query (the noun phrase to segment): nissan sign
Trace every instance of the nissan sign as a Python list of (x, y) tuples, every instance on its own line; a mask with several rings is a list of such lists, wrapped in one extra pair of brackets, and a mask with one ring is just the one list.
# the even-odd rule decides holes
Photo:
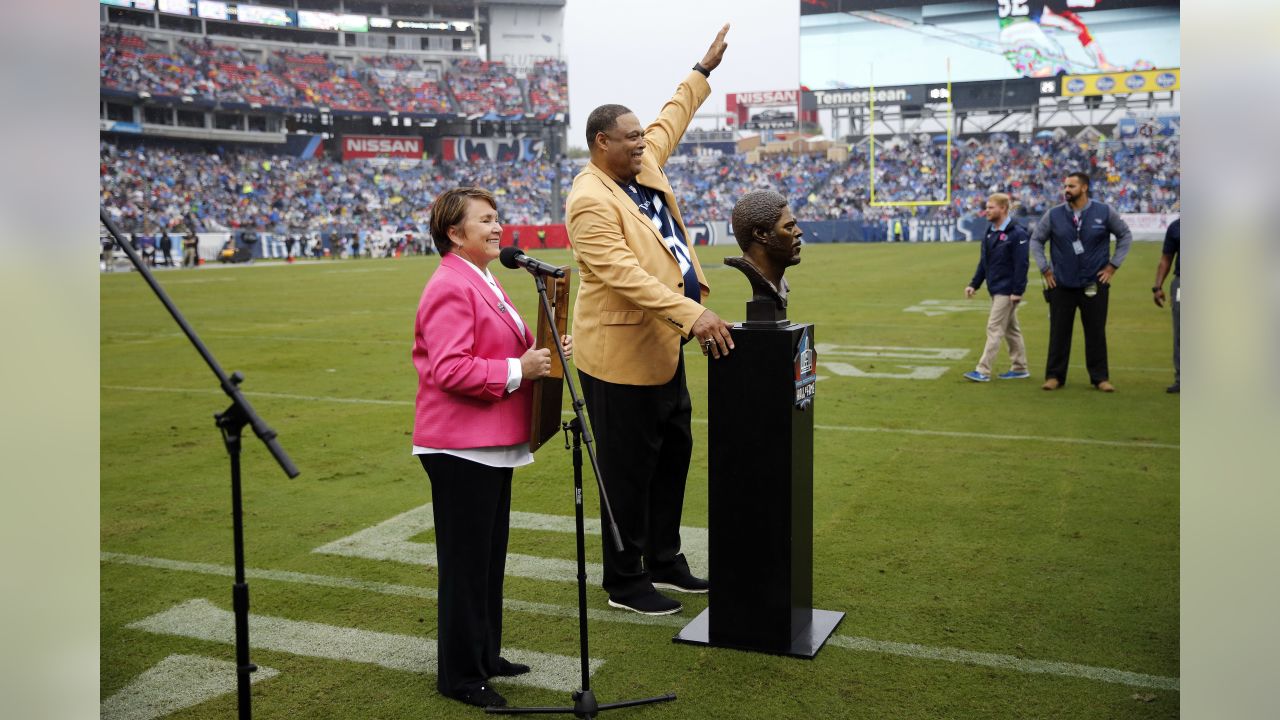
[(349, 135), (342, 138), (342, 154), (344, 160), (354, 158), (395, 157), (421, 159), (423, 155), (423, 141), (421, 137), (411, 136), (371, 136)]
[(796, 106), (798, 101), (798, 90), (785, 90), (783, 91), (770, 91), (744, 92), (733, 94), (737, 104), (750, 107), (763, 107)]

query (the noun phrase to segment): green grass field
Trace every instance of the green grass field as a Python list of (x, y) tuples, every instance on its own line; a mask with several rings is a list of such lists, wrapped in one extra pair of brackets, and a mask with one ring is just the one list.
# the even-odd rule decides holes
[[(676, 702), (606, 713), (621, 718), (1145, 718), (1179, 715), (1179, 398), (1163, 392), (1172, 381), (1169, 314), (1151, 304), (1149, 288), (1160, 245), (1138, 242), (1115, 281), (1108, 331), (1114, 396), (1089, 386), (1078, 325), (1068, 386), (1052, 395), (1039, 389), (1047, 344), (1047, 308), (1033, 279), (1021, 317), (1034, 378), (977, 385), (960, 378), (975, 365), (984, 338), (987, 298), (962, 299), (979, 252), (975, 244), (809, 245), (790, 273), (792, 321), (815, 323), (820, 350), (814, 461), (814, 603), (848, 615), (814, 661), (673, 644), (672, 636), (707, 605), (705, 597), (683, 596), (683, 614), (652, 620), (608, 608), (598, 586), (589, 592), (594, 690), (602, 703), (674, 691)], [(289, 481), (251, 433), (245, 438), (244, 499), (256, 663), (279, 673), (254, 684), (254, 713), (263, 718), (384, 718), (477, 717), (482, 713), (436, 695), (428, 650), (435, 635), (435, 568), (412, 559), (432, 533), (401, 516), (431, 501), (426, 476), (409, 452), (416, 378), (409, 355), (416, 302), (436, 260), (411, 258), (161, 272), (160, 280), (226, 369), (246, 374), (244, 389), (303, 473)], [(235, 714), (235, 693), (195, 689), (175, 655), (233, 661), (230, 578), (232, 555), (228, 463), (211, 415), (228, 405), (212, 376), (138, 275), (119, 272), (101, 277), (101, 694), (106, 718), (181, 695), (188, 707), (144, 717), (226, 718)], [(570, 455), (554, 440), (515, 478), (514, 509), (534, 519), (512, 530), (511, 553), (529, 557), (536, 571), (507, 577), (504, 646), (532, 656), (541, 686), (494, 683), (513, 705), (564, 705), (577, 681), (576, 592), (572, 574), (547, 578), (537, 569), (573, 559), (573, 538), (555, 525), (573, 515)], [(683, 524), (706, 527), (706, 361), (692, 347), (687, 355), (696, 442)], [(726, 319), (741, 319), (750, 288), (740, 274), (717, 263), (735, 247), (701, 248), (713, 292), (707, 304)], [(536, 305), (531, 281), (493, 266), (527, 319)], [(315, 550), (378, 526), (348, 542), (345, 555)], [(599, 563), (599, 536), (591, 535), (587, 559)], [(596, 517), (596, 492), (590, 488), (587, 517)], [(567, 264), (567, 251), (539, 254)]]

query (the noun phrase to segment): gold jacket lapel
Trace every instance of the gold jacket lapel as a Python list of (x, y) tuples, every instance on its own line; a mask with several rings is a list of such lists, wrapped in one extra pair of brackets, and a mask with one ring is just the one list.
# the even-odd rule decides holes
[[(588, 168), (598, 177), (611, 194), (615, 202), (620, 204), (649, 230), (654, 239), (665, 247), (665, 242), (651, 218), (642, 212), (636, 204), (619, 185), (616, 181), (594, 166), (589, 164)], [(636, 182), (641, 182), (638, 177)]]

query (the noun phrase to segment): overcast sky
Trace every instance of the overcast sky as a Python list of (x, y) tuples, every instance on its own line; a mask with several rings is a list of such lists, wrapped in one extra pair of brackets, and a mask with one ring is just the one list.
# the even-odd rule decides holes
[[(571, 123), (569, 131), (569, 147), (586, 148), (585, 123), (590, 111), (601, 104), (618, 103), (633, 109), (643, 125), (651, 121), (695, 62), (700, 60), (722, 25), (729, 21), (728, 47), (722, 65), (711, 75), (712, 96), (702, 105), (701, 112), (724, 113), (726, 93), (796, 89), (799, 76), (799, 0), (567, 0), (565, 15), (565, 52), (568, 64)], [(695, 121), (694, 126), (713, 127), (713, 119)]]

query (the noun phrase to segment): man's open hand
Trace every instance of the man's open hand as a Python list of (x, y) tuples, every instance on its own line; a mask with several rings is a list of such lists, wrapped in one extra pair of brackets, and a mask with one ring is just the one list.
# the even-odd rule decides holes
[(727, 22), (721, 29), (699, 64), (708, 71), (714, 70), (721, 62), (727, 46), (725, 39), (730, 26)]

